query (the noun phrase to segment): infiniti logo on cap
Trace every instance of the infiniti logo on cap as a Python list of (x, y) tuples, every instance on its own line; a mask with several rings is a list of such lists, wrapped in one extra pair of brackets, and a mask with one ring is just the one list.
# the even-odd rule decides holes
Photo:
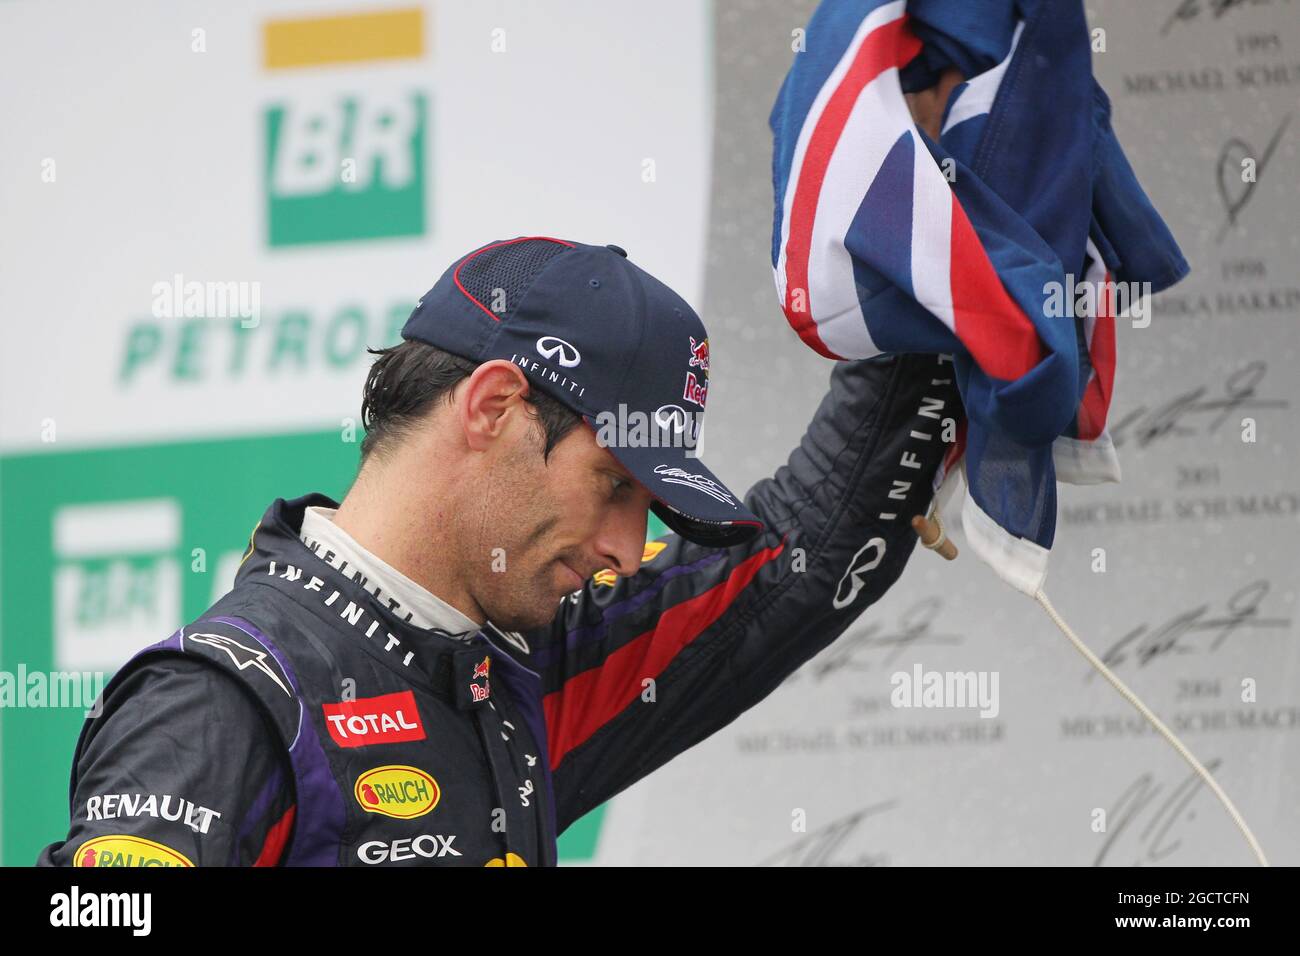
[(547, 359), (556, 361), (561, 367), (570, 368), (578, 366), (581, 360), (580, 354), (574, 346), (566, 341), (554, 336), (544, 336), (537, 340), (536, 347), (540, 355)]
[(689, 421), (687, 412), (680, 405), (664, 405), (655, 411), (655, 422), (662, 429), (670, 429), (675, 433), (683, 433)]

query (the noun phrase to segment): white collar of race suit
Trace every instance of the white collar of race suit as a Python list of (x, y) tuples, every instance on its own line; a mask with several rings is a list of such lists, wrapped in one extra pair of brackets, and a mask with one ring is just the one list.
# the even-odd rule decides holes
[(299, 537), (305, 545), (330, 566), (367, 590), (396, 616), (416, 627), (427, 629), (436, 628), (454, 637), (467, 639), (481, 629), (474, 621), (363, 547), (332, 519), (337, 509), (310, 505), (305, 510)]

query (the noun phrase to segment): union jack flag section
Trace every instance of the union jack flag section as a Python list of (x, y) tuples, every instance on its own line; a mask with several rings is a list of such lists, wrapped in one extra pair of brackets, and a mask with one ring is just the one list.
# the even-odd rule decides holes
[[(954, 443), (936, 482), (940, 508), (950, 507), (961, 475), (969, 492), (961, 509), (962, 527), (972, 548), (1008, 583), (1032, 596), (1043, 584), (1055, 529), (1057, 480), (1084, 484), (1120, 480), (1119, 462), (1106, 427), (1116, 368), (1116, 319), (1140, 311), (1144, 298), (1180, 280), (1189, 269), (1174, 239), (1140, 186), (1110, 127), (1110, 101), (1092, 76), (1090, 35), (1080, 0), (824, 0), (810, 22), (771, 112), (775, 206), (772, 258), (778, 295), (787, 319), (806, 344), (828, 358), (849, 360), (896, 352), (951, 353), (968, 420), (955, 426)], [(967, 77), (949, 96), (936, 142), (914, 123), (905, 94), (928, 88), (950, 67)]]

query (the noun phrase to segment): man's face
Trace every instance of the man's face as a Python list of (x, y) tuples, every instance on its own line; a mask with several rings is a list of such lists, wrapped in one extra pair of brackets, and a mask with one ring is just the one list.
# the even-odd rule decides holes
[(492, 461), (478, 503), (464, 539), (473, 542), (473, 553), (461, 556), (471, 573), (466, 588), (491, 622), (504, 629), (519, 631), (546, 625), (555, 617), (560, 600), (584, 586), (595, 572), (606, 568), (628, 576), (640, 568), (651, 496), (596, 438), (590, 426), (579, 422), (554, 448), (544, 462), (541, 422), (520, 419), (498, 438), (504, 444)]

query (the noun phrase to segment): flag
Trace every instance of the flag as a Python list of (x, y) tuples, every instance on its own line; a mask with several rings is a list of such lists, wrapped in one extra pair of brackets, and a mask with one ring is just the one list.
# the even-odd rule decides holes
[[(1055, 530), (1057, 480), (1084, 483), (1119, 480), (1119, 465), (1106, 425), (1114, 385), (1117, 318), (1141, 310), (1131, 291), (1159, 292), (1189, 271), (1171, 234), (1140, 187), (1109, 125), (1110, 102), (1091, 74), (1090, 36), (1080, 0), (823, 0), (810, 22), (771, 112), (775, 209), (771, 256), (778, 295), (789, 324), (806, 344), (828, 358), (848, 360), (901, 352), (950, 353), (966, 413), (937, 481), (941, 507), (962, 474), (968, 493), (960, 514), (971, 547), (1013, 586), (1032, 595), (1043, 583)], [(949, 97), (937, 143), (913, 123), (904, 93), (928, 87), (951, 65), (967, 78)]]

